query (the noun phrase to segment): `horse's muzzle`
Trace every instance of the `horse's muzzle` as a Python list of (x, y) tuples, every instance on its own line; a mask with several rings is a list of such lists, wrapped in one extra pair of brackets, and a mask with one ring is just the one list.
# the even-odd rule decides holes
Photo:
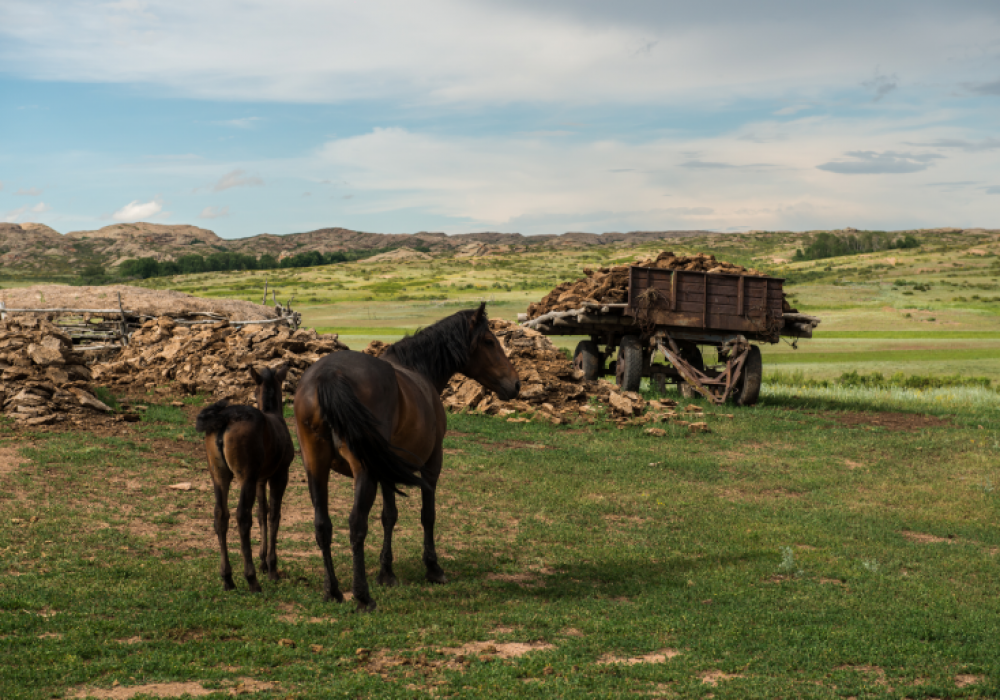
[(502, 400), (511, 400), (515, 398), (519, 395), (521, 384), (520, 380), (518, 379), (512, 382), (504, 381), (501, 386), (501, 387), (495, 390), (496, 392)]

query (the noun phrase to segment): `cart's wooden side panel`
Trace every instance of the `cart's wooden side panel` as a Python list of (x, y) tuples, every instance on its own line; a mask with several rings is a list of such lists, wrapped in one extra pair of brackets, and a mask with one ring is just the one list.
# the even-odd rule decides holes
[(630, 275), (628, 311), (644, 324), (673, 326), (741, 332), (763, 332), (782, 316), (782, 279), (751, 276), (631, 267)]

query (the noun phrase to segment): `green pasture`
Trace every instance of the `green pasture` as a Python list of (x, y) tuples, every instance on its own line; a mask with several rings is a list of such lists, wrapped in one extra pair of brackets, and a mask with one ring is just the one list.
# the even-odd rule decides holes
[[(1000, 583), (997, 576), (1000, 409), (971, 390), (953, 391), (950, 402), (871, 393), (769, 389), (753, 409), (715, 409), (698, 400), (712, 432), (696, 435), (669, 423), (664, 438), (645, 434), (643, 427), (555, 426), (468, 415), (452, 415), (439, 497), (438, 542), (451, 583), (438, 587), (423, 583), (416, 496), (402, 503), (395, 550), (402, 587), (373, 589), (380, 609), (366, 616), (321, 600), (322, 576), (300, 462), (294, 463), (278, 552), (283, 579), (252, 596), (239, 576), (236, 592), (222, 592), (211, 517), (212, 499), (199, 442), (187, 413), (151, 404), (144, 421), (113, 435), (29, 432), (0, 423), (0, 449), (7, 486), (0, 496), (0, 695), (5, 698), (113, 697), (151, 697), (160, 683), (219, 698), (242, 692), (264, 698), (701, 697), (993, 697), (999, 692)], [(332, 481), (336, 570), (345, 588), (351, 583), (346, 527), (351, 483)], [(381, 535), (376, 511), (368, 541), (368, 569), (374, 575)], [(233, 524), (229, 552), (239, 572)]]

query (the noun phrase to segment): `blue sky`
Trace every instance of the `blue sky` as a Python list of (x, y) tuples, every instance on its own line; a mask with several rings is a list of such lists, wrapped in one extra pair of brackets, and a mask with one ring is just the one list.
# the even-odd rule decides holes
[(1000, 226), (1000, 2), (736, 2), (697, 3), (642, 0), (489, 0), (357, 1), (153, 0), (3, 0), (0, 11), (0, 221), (44, 223), (64, 232), (130, 221), (195, 224), (228, 238), (338, 226), (376, 232), (495, 230), (527, 234), (682, 229), (712, 230)]

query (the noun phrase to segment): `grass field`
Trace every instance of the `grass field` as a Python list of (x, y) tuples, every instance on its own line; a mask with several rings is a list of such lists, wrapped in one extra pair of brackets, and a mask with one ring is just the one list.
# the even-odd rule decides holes
[[(417, 503), (402, 501), (396, 549), (399, 589), (373, 588), (380, 609), (370, 616), (322, 600), (322, 575), (300, 460), (294, 463), (279, 544), (280, 581), (251, 596), (242, 580), (227, 594), (219, 581), (209, 481), (193, 419), (201, 396), (182, 409), (150, 404), (142, 422), (97, 433), (25, 431), (0, 418), (0, 613), (0, 698), (255, 696), (265, 698), (728, 698), (995, 697), (1000, 695), (1000, 662), (993, 648), (999, 632), (1000, 393), (983, 388), (885, 389), (810, 385), (848, 372), (1000, 378), (1000, 315), (995, 304), (998, 241), (966, 233), (945, 233), (911, 250), (788, 264), (803, 237), (793, 233), (685, 240), (676, 252), (703, 250), (786, 277), (795, 305), (824, 319), (815, 339), (764, 347), (765, 376), (781, 373), (782, 381), (766, 383), (758, 407), (717, 409), (698, 399), (712, 432), (694, 435), (675, 425), (661, 438), (640, 428), (556, 426), (469, 415), (451, 415), (445, 469), (439, 492), (438, 543), (450, 585), (423, 583)], [(282, 300), (294, 295), (307, 325), (338, 333), (355, 350), (375, 339), (392, 341), (456, 310), (487, 299), (492, 316), (510, 318), (584, 266), (627, 261), (654, 250), (646, 248), (540, 252), (478, 261), (444, 258), (416, 265), (352, 264), (267, 274)], [(259, 299), (265, 274), (231, 273), (146, 282), (203, 295)], [(336, 570), (346, 591), (350, 582), (347, 524), (351, 483), (342, 479), (332, 487)], [(369, 570), (374, 573), (382, 534), (375, 517), (369, 537)], [(229, 542), (235, 570), (240, 571), (234, 525)], [(571, 350), (578, 338), (557, 337), (556, 344)]]
[[(566, 697), (990, 697), (1000, 692), (1000, 665), (992, 645), (1000, 631), (1000, 585), (996, 576), (1000, 427), (998, 405), (967, 395), (947, 404), (927, 396), (899, 402), (863, 392), (768, 390), (761, 405), (725, 416), (705, 404), (712, 433), (694, 436), (678, 426), (659, 439), (636, 428), (583, 430), (453, 415), (440, 494), (439, 542), (450, 585), (423, 584), (416, 508), (404, 501), (396, 551), (402, 588), (374, 588), (380, 611), (366, 616), (321, 600), (322, 579), (301, 465), (295, 461), (279, 548), (283, 580), (252, 596), (241, 579), (236, 592), (224, 593), (218, 580), (208, 479), (189, 417), (174, 407), (150, 409), (151, 419), (109, 436), (0, 430), (7, 488), (0, 500), (0, 631), (5, 659), (0, 675), (4, 698), (125, 697), (128, 689), (151, 694), (160, 687), (226, 696), (239, 690), (273, 698)], [(351, 484), (334, 481), (335, 563), (342, 582), (350, 576), (345, 527)], [(380, 533), (375, 519), (369, 541), (370, 568), (376, 566)]]

